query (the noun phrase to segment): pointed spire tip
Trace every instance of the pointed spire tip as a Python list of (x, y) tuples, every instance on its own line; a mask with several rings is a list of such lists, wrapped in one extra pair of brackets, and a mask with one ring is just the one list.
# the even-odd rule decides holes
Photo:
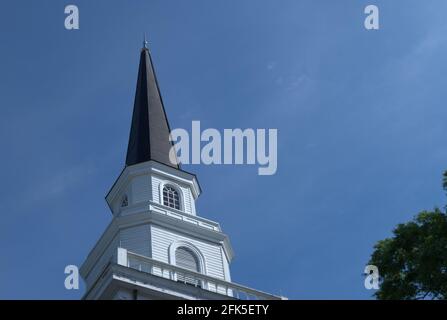
[(146, 37), (146, 33), (144, 33), (143, 50), (144, 49), (148, 49), (148, 42)]

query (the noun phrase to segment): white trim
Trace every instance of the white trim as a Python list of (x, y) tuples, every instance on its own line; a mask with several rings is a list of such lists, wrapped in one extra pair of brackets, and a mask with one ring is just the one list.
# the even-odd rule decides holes
[(227, 256), (223, 247), (220, 247), (221, 258), (222, 260), (222, 265), (224, 272), (224, 277), (226, 281), (231, 282), (231, 277), (230, 273), (229, 264), (227, 257)]

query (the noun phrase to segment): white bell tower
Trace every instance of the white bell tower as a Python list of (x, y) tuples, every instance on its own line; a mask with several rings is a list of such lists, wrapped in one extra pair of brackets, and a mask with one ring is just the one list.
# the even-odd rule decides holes
[(107, 195), (106, 200), (113, 214), (112, 220), (86, 259), (80, 270), (86, 285), (85, 299), (265, 299), (282, 299), (280, 297), (255, 290), (232, 282), (229, 265), (233, 257), (233, 251), (227, 235), (223, 233), (218, 223), (201, 217), (196, 214), (195, 202), (201, 192), (196, 176), (180, 169), (178, 162), (170, 162), (169, 151), (172, 146), (169, 136), (170, 130), (149, 51), (145, 45), (141, 52), (136, 94), (125, 167)]

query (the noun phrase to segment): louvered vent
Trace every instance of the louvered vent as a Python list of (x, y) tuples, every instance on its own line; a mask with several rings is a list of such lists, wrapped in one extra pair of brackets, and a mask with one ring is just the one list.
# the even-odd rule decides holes
[[(200, 272), (199, 265), (197, 258), (193, 252), (186, 248), (181, 248), (177, 248), (175, 255), (176, 259), (176, 265), (181, 268), (196, 272)], [(189, 284), (196, 286), (200, 286), (200, 281), (196, 279), (192, 275), (177, 273), (177, 280), (184, 283)]]

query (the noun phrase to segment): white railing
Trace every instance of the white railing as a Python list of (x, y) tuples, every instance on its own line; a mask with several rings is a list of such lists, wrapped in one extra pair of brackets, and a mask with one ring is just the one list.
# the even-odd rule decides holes
[(157, 213), (161, 214), (180, 220), (211, 230), (216, 231), (220, 231), (220, 227), (218, 223), (201, 217), (196, 216), (171, 208), (167, 208), (167, 207), (151, 201), (150, 206), (150, 210)]
[(179, 267), (130, 252), (122, 248), (118, 248), (118, 264), (124, 266), (156, 276), (162, 277), (173, 281), (182, 282), (186, 285), (192, 285), (216, 293), (243, 300), (280, 300), (285, 298), (276, 296), (249, 288), (241, 285), (212, 277), (196, 272), (187, 270)]

